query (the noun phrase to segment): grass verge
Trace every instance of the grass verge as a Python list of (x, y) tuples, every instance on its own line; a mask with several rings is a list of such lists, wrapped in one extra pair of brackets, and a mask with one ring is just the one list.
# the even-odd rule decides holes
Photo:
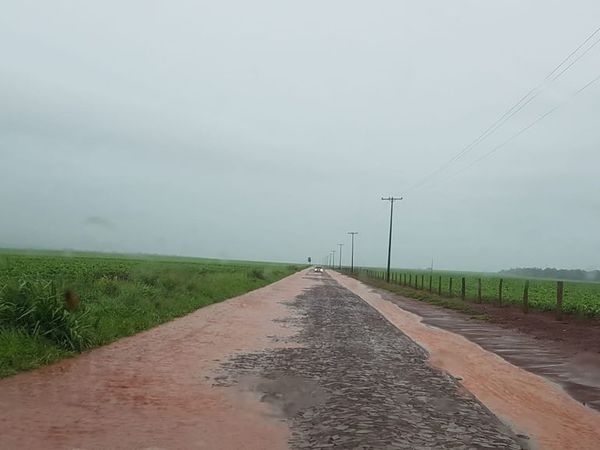
[(488, 316), (479, 312), (473, 308), (469, 301), (458, 298), (451, 298), (442, 296), (422, 290), (415, 289), (387, 282), (383, 280), (366, 276), (364, 273), (353, 276), (362, 282), (374, 287), (383, 289), (388, 291), (408, 298), (426, 302), (433, 305), (461, 312), (475, 319), (482, 320), (489, 320)]
[(226, 262), (188, 259), (179, 261), (80, 255), (75, 257), (41, 254), (0, 254), (0, 377), (5, 377), (21, 371), (31, 369), (144, 330), (189, 313), (204, 306), (224, 300), (267, 285), (299, 270), (300, 266), (260, 263)]

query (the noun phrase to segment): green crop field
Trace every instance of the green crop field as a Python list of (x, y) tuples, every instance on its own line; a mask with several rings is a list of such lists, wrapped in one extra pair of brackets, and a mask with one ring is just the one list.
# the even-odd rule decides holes
[(0, 377), (42, 365), (56, 360), (149, 328), (202, 307), (266, 285), (299, 270), (298, 266), (252, 262), (225, 262), (194, 258), (125, 256), (79, 253), (67, 256), (57, 252), (20, 252), (0, 251)]
[[(466, 300), (478, 300), (478, 280), (481, 279), (482, 301), (498, 303), (500, 291), (500, 282), (502, 278), (502, 304), (522, 305), (526, 278), (503, 277), (487, 273), (466, 273), (439, 271), (393, 270), (392, 275), (393, 281), (403, 285), (406, 276), (407, 283), (414, 287), (417, 281), (418, 289), (429, 290), (429, 280), (432, 276), (432, 292), (438, 293), (441, 279), (441, 291), (443, 296), (452, 297), (460, 297), (462, 278), (465, 277), (466, 293)], [(562, 312), (589, 317), (600, 317), (600, 282), (582, 282), (565, 280), (564, 285), (564, 295)], [(557, 280), (529, 278), (529, 308), (545, 311), (555, 310), (557, 301)], [(377, 277), (381, 277), (385, 272), (381, 269), (374, 269), (369, 271)], [(366, 269), (361, 272), (366, 275)]]

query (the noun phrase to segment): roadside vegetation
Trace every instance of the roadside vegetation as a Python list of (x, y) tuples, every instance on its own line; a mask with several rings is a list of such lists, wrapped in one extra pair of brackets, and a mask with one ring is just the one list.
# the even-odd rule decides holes
[(199, 308), (269, 284), (299, 270), (301, 266), (248, 262), (227, 262), (188, 258), (115, 256), (99, 254), (79, 254), (68, 256), (49, 252), (37, 253), (0, 252), (0, 378), (24, 370), (31, 369), (138, 332), (191, 312)]
[[(468, 309), (468, 302), (476, 302), (506, 305), (524, 306), (524, 295), (527, 285), (527, 308), (542, 311), (557, 311), (557, 285), (560, 280), (564, 286), (561, 311), (565, 313), (589, 318), (600, 317), (600, 283), (594, 282), (517, 277), (509, 277), (486, 273), (468, 273), (437, 271), (395, 270), (391, 274), (391, 284), (404, 295), (455, 309)], [(371, 283), (375, 280), (383, 281), (386, 273), (380, 269), (362, 269), (356, 271), (359, 277)], [(466, 303), (462, 301), (462, 278), (465, 278), (465, 297)], [(481, 298), (479, 294), (479, 283), (481, 283)]]

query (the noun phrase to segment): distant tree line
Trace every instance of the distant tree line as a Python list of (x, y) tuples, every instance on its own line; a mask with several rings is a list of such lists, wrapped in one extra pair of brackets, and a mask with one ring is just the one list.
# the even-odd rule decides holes
[(573, 270), (550, 268), (512, 268), (510, 269), (500, 271), (500, 274), (506, 276), (513, 276), (531, 278), (542, 278), (564, 280), (591, 281), (600, 282), (600, 270), (588, 271), (577, 269)]

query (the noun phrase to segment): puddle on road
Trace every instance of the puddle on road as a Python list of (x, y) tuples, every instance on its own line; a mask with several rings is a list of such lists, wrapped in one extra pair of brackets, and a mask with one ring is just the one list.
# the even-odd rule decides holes
[(297, 414), (299, 411), (324, 404), (329, 397), (328, 393), (314, 380), (298, 376), (291, 376), (283, 374), (274, 374), (276, 378), (272, 379), (253, 376), (242, 376), (236, 382), (239, 389), (255, 393), (259, 397), (261, 402), (269, 404), (273, 410), (274, 414), (280, 417), (290, 418)]

